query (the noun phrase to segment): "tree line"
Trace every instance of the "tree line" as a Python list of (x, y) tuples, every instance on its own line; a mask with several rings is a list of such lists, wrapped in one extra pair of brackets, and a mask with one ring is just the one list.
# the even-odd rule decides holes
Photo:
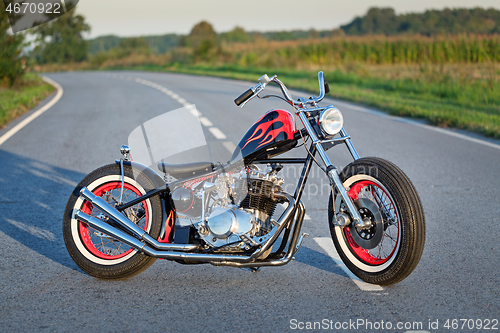
[[(230, 31), (216, 34), (211, 26), (202, 28), (209, 34), (215, 34), (215, 39), (220, 43), (250, 43), (256, 40), (277, 41), (287, 41), (311, 39), (318, 39), (330, 37), (346, 36), (384, 35), (388, 36), (403, 35), (421, 35), (426, 36), (472, 34), (490, 35), (495, 34), (500, 34), (500, 11), (492, 8), (488, 9), (478, 8), (468, 9), (464, 8), (437, 10), (429, 10), (422, 13), (396, 14), (394, 9), (373, 7), (369, 9), (365, 15), (354, 19), (349, 23), (338, 28), (330, 30), (317, 30), (313, 29), (305, 30), (279, 31), (264, 32), (246, 31), (241, 27), (236, 27)], [(165, 35), (139, 37), (144, 39), (153, 53), (161, 54), (180, 46), (185, 46), (184, 40), (189, 35), (167, 34)], [(126, 39), (116, 36), (102, 36), (89, 41), (91, 54), (107, 51), (120, 45), (121, 40)]]
[(369, 9), (365, 16), (357, 17), (350, 23), (339, 27), (348, 35), (356, 35), (379, 34), (387, 35), (412, 34), (417, 34), (429, 36), (442, 35), (452, 35), (468, 33), (477, 34), (496, 34), (500, 33), (500, 11), (492, 8), (488, 9), (478, 8), (468, 9), (464, 8), (452, 9), (447, 8), (443, 10), (428, 10), (423, 13), (413, 13), (396, 15), (394, 9), (390, 8), (378, 8), (374, 7)]

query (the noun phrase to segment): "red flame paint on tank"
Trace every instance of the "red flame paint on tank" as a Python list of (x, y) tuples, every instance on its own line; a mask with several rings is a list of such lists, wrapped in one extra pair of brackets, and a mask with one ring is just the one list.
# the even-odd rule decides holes
[[(295, 130), (293, 122), (293, 118), (289, 112), (284, 110), (274, 110), (265, 114), (262, 118), (257, 121), (257, 124), (267, 117), (269, 113), (274, 112), (278, 112), (278, 117), (269, 121), (262, 123), (256, 127), (254, 131), (250, 137), (246, 142), (242, 149), (246, 147), (250, 142), (257, 140), (264, 137), (256, 148), (256, 149), (266, 144), (271, 142), (283, 131), (286, 135), (286, 139), (292, 139), (294, 135)], [(275, 123), (280, 122), (284, 125), (278, 129), (274, 129), (268, 132), (267, 132), (270, 126), (277, 124)]]
[(271, 110), (262, 117), (248, 130), (240, 141), (231, 158), (230, 161), (234, 162), (242, 158), (248, 163), (257, 158), (266, 158), (280, 154), (287, 151), (296, 145), (295, 134), (296, 132), (292, 114), (284, 110)]

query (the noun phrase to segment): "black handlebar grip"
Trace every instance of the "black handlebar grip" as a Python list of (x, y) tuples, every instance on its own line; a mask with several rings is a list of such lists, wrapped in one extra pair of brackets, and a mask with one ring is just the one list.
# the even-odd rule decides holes
[(253, 89), (249, 89), (246, 91), (237, 98), (234, 101), (237, 106), (239, 106), (244, 102), (254, 95), (254, 92), (251, 90)]
[(330, 88), (328, 83), (325, 79), (324, 84), (325, 90), (325, 94), (328, 94), (330, 92)]

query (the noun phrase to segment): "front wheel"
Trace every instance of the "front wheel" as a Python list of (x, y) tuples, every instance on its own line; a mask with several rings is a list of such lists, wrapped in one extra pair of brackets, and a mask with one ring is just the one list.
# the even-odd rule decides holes
[[(89, 215), (105, 220), (108, 218), (98, 210), (89, 202), (80, 197), (79, 193), (82, 187), (85, 187), (96, 195), (101, 197), (112, 205), (116, 205), (122, 195), (123, 203), (132, 200), (155, 188), (153, 181), (130, 166), (124, 166), (124, 179), (123, 194), (121, 193), (122, 179), (120, 165), (112, 164), (100, 168), (87, 175), (74, 190), (68, 201), (64, 215), (63, 224), (63, 233), (67, 250), (77, 265), (85, 272), (95, 277), (105, 279), (122, 279), (136, 275), (148, 268), (156, 259), (143, 254), (110, 236), (96, 230), (86, 224), (75, 219), (75, 214), (78, 209)], [(161, 199), (156, 195), (124, 210), (123, 214), (129, 219), (147, 232), (154, 238), (158, 238), (161, 228), (162, 216)]]
[(416, 267), (423, 251), (425, 240), (425, 217), (420, 199), (413, 185), (404, 172), (391, 162), (378, 158), (362, 158), (348, 165), (340, 174), (340, 178), (350, 197), (354, 202), (358, 209), (362, 218), (371, 222), (370, 226), (362, 228), (356, 228), (353, 223), (345, 227), (338, 227), (333, 224), (335, 213), (347, 209), (339, 193), (335, 193), (335, 198), (330, 195), (329, 206), (329, 224), (332, 238), (337, 251), (345, 264), (357, 277), (369, 283), (384, 285), (388, 285), (399, 282), (408, 276)]

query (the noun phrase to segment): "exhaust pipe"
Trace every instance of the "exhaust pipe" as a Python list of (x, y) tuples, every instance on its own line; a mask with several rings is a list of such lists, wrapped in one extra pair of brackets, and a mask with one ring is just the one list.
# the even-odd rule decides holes
[(254, 268), (268, 266), (282, 266), (288, 263), (294, 259), (294, 255), (297, 253), (301, 246), (304, 238), (310, 236), (306, 233), (300, 234), (303, 221), (305, 214), (305, 209), (303, 204), (300, 200), (297, 210), (297, 215), (294, 227), (292, 236), (287, 253), (283, 258), (279, 259), (269, 259), (261, 261), (253, 262), (243, 262), (225, 261), (217, 262), (213, 261), (209, 263), (215, 266), (227, 266), (243, 268)]
[[(116, 228), (97, 218), (88, 215), (78, 210), (75, 212), (75, 218), (87, 224), (97, 230), (111, 236), (124, 243), (150, 256), (158, 258), (173, 260), (180, 260), (201, 261), (205, 262), (214, 261), (225, 261), (248, 262), (252, 259), (248, 256), (228, 255), (207, 254), (187, 253), (164, 250), (156, 250), (127, 233)], [(183, 245), (172, 245), (177, 247)]]
[[(142, 240), (149, 244), (154, 248), (159, 250), (182, 251), (190, 251), (199, 249), (199, 245), (195, 244), (176, 244), (160, 243), (149, 235), (146, 231), (142, 229), (127, 218), (102, 198), (95, 195), (85, 187), (80, 190), (80, 195), (87, 200), (92, 203), (92, 205), (107, 215), (123, 227), (140, 240)], [(117, 229), (110, 226), (113, 230), (105, 233), (109, 235), (114, 236), (113, 234)], [(80, 216), (85, 213), (80, 212)], [(126, 241), (122, 241), (129, 245)], [(105, 224), (107, 223), (100, 221)]]
[[(152, 257), (173, 260), (184, 260), (206, 262), (214, 264), (218, 262), (227, 264), (234, 263), (251, 263), (256, 262), (263, 249), (269, 248), (289, 221), (293, 216), (295, 200), (289, 195), (284, 193), (280, 193), (284, 199), (289, 200), (289, 205), (278, 221), (279, 226), (270, 239), (265, 242), (262, 247), (249, 256), (239, 255), (211, 254), (195, 253), (183, 253), (186, 252), (200, 249), (200, 245), (196, 244), (176, 244), (160, 243), (123, 215), (115, 208), (108, 203), (102, 198), (95, 195), (85, 187), (80, 191), (80, 195), (131, 233), (130, 234), (115, 227), (95, 217), (93, 217), (79, 210), (75, 211), (75, 218), (89, 225), (93, 228), (110, 236)], [(289, 255), (283, 260), (269, 262), (267, 265), (282, 265), (288, 263), (296, 251), (290, 251)], [(298, 233), (303, 217), (303, 213), (298, 224), (299, 228), (295, 227), (293, 249), (297, 243)], [(302, 203), (300, 203), (299, 211), (303, 209)]]
[(90, 216), (87, 214), (79, 210), (77, 210), (74, 216), (78, 220), (84, 222), (89, 225), (93, 228), (105, 234), (110, 235), (115, 238), (128, 245), (141, 251), (146, 244), (142, 242), (136, 238), (128, 234), (123, 231), (118, 229), (95, 217)]
[(280, 192), (273, 195), (277, 198), (281, 198), (288, 201), (288, 206), (281, 216), (277, 222), (279, 226), (275, 230), (270, 232), (270, 237), (267, 241), (262, 244), (260, 248), (255, 251), (251, 256), (252, 259), (260, 259), (268, 249), (272, 247), (274, 243), (281, 233), (291, 218), (293, 222), (293, 214), (296, 208), (295, 205), (295, 200), (292, 196), (284, 192)]

